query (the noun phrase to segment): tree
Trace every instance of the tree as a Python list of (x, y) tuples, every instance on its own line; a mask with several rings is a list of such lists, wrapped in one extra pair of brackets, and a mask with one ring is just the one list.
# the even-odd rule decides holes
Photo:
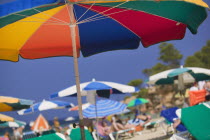
[[(180, 67), (180, 62), (183, 56), (174, 46), (173, 44), (167, 43), (161, 43), (159, 47), (160, 53), (159, 51), (160, 56), (158, 58), (159, 62), (151, 68), (147, 69), (145, 69), (142, 71), (145, 75), (149, 77), (150, 76), (163, 71), (174, 68)], [(153, 103), (153, 97), (148, 94), (148, 89), (141, 89), (140, 93), (139, 91), (138, 93), (138, 97), (143, 97), (143, 98), (147, 97), (151, 99)], [(171, 86), (169, 85), (164, 85), (166, 86), (161, 86), (161, 92), (158, 91), (156, 92), (161, 94), (157, 95), (159, 94), (155, 94), (159, 97), (161, 97), (161, 95), (166, 94), (167, 91), (168, 93), (168, 88), (169, 90)], [(159, 89), (160, 86), (156, 87)]]
[(185, 65), (183, 66), (188, 67), (200, 67), (210, 69), (210, 59), (209, 55), (210, 49), (210, 41), (209, 39), (206, 43), (205, 47), (204, 45), (203, 48), (201, 50), (193, 54), (195, 55), (187, 57), (185, 61)]
[(128, 85), (136, 87), (140, 87), (143, 82), (143, 80), (141, 79), (137, 79), (130, 81), (128, 84)]
[(173, 44), (167, 43), (161, 43), (159, 47), (160, 49), (160, 57), (158, 59), (162, 61), (171, 68), (176, 68), (180, 66), (180, 60), (182, 59), (183, 55), (181, 54), (180, 53), (174, 46)]
[(147, 98), (148, 96), (148, 89), (144, 88), (142, 88), (139, 92), (137, 98)]
[(161, 43), (159, 47), (160, 51), (160, 57), (157, 59), (163, 62), (161, 64), (160, 62), (156, 64), (156, 65), (149, 69), (145, 69), (142, 71), (145, 75), (149, 77), (150, 76), (160, 72), (166, 70), (174, 68), (180, 67), (180, 62), (183, 56), (174, 46), (173, 44), (167, 43)]
[(143, 72), (148, 78), (150, 75), (154, 75), (155, 74), (163, 71), (166, 70), (170, 69), (170, 67), (161, 63), (158, 63), (150, 69), (144, 69)]

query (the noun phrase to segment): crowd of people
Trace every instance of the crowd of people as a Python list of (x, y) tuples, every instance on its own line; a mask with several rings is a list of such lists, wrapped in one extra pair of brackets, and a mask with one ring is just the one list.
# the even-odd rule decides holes
[[(128, 114), (130, 115), (124, 115), (124, 116), (123, 120), (120, 116), (121, 115), (113, 115), (102, 118), (94, 119), (89, 119), (85, 118), (84, 124), (86, 126), (84, 127), (86, 132), (87, 131), (85, 134), (88, 136), (85, 136), (90, 138), (87, 140), (92, 140), (92, 132), (95, 132), (96, 135), (99, 135), (100, 138), (104, 140), (109, 140), (110, 138), (109, 136), (115, 132), (124, 131), (128, 131), (131, 133), (135, 132), (133, 130), (137, 131), (141, 131), (143, 129), (144, 125), (145, 124), (151, 120), (151, 118), (150, 116), (143, 113), (138, 109), (135, 109)], [(78, 140), (76, 139), (80, 140), (82, 138), (77, 136), (81, 136), (79, 135), (76, 136), (76, 132), (80, 133), (79, 132), (78, 129), (80, 129), (80, 125), (75, 123), (70, 125), (69, 126), (65, 133), (67, 138), (73, 140), (71, 139)]]
[[(93, 127), (96, 127), (93, 129), (97, 130), (97, 134), (104, 139), (109, 139), (109, 135), (112, 133), (117, 132), (122, 130), (126, 131), (130, 131), (131, 133), (135, 128), (135, 130), (140, 131), (143, 129), (144, 124), (145, 124), (151, 120), (151, 117), (145, 114), (140, 112), (139, 109), (136, 109), (132, 111), (131, 114), (133, 113), (134, 118), (130, 119), (132, 118), (128, 115), (126, 118), (122, 119), (121, 119), (119, 115), (113, 115), (108, 117), (102, 118), (97, 121), (93, 121)], [(91, 130), (93, 130), (92, 128)]]
[(206, 96), (205, 97), (206, 101), (209, 101), (210, 99), (210, 81), (200, 81), (198, 82), (194, 82), (191, 88), (190, 87), (190, 91), (192, 91), (205, 90), (206, 92)]
[[(194, 82), (191, 87), (190, 86), (189, 92), (192, 91), (206, 90), (205, 91), (205, 101), (210, 101), (210, 81), (200, 81), (198, 82)], [(181, 118), (174, 118), (173, 128), (176, 129), (177, 126), (182, 123), (180, 119)], [(189, 101), (190, 99), (187, 100), (186, 99), (183, 107), (189, 107), (189, 103), (191, 101)]]
[(3, 136), (4, 140), (22, 140), (23, 133), (24, 127), (25, 126), (20, 126), (22, 127), (14, 128), (13, 129), (13, 134), (11, 135), (7, 130), (4, 134), (4, 138)]
[[(115, 132), (126, 130), (131, 132), (132, 133), (133, 128), (137, 131), (141, 131), (146, 123), (150, 122), (152, 118), (148, 115), (145, 114), (146, 111), (136, 107), (136, 108), (131, 111), (129, 115), (126, 116), (126, 118), (121, 119), (120, 115), (114, 115), (103, 118), (98, 119), (100, 120), (94, 119), (87, 119), (84, 121), (86, 127), (88, 131), (92, 136), (91, 132), (97, 130), (96, 133), (103, 139), (109, 139), (109, 135)], [(190, 86), (189, 91), (192, 91), (205, 90), (206, 92), (205, 98), (207, 102), (208, 101), (210, 100), (210, 81), (203, 81), (201, 82), (197, 82), (193, 83), (191, 87)], [(79, 125), (74, 124), (73, 126), (63, 128), (61, 127), (57, 117), (55, 117), (53, 123), (52, 129), (57, 132), (61, 133), (66, 134), (67, 137), (71, 138), (70, 133), (72, 129), (79, 129), (81, 128), (77, 126)], [(24, 127), (19, 127), (21, 128), (14, 128), (12, 138), (8, 132), (5, 133), (4, 137), (8, 140), (14, 139), (15, 140), (20, 140), (22, 139), (23, 131)], [(181, 122), (180, 118), (174, 118), (174, 124), (173, 122), (174, 130)], [(189, 102), (184, 102), (188, 104), (186, 107), (189, 106)]]

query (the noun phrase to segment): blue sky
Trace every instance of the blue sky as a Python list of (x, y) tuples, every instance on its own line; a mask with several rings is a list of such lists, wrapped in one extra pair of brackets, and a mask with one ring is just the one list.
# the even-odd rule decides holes
[[(56, 92), (75, 84), (74, 72), (73, 65), (73, 58), (69, 57), (52, 57), (54, 58), (49, 58), (32, 60), (20, 59), (20, 61), (15, 63), (7, 61), (0, 61), (0, 95), (17, 97), (21, 98), (30, 99), (37, 101), (41, 101), (43, 99), (49, 99), (49, 95)], [(90, 81), (93, 77), (97, 80), (106, 81), (111, 81), (126, 84), (131, 80), (136, 79), (145, 79), (144, 75), (142, 74), (142, 70), (146, 68), (150, 68), (156, 64), (159, 53), (158, 44), (152, 46), (148, 48), (143, 48), (142, 45), (136, 50), (124, 50), (101, 53), (87, 58), (79, 57), (79, 65), (80, 79), (81, 83), (83, 82)], [(196, 35), (192, 35), (188, 29), (184, 39), (176, 41), (170, 41), (167, 43), (173, 43), (174, 45), (184, 56), (182, 63), (183, 65), (184, 59), (188, 56), (193, 55), (197, 51), (198, 51), (205, 45), (207, 40), (210, 40), (210, 15), (205, 22), (200, 26)], [(38, 114), (34, 114), (25, 116), (17, 116), (15, 112), (10, 113), (4, 113), (13, 116), (21, 120), (35, 119)], [(57, 114), (62, 114), (62, 111), (55, 112), (54, 110), (53, 114), (47, 116), (51, 119), (55, 116), (60, 116)], [(74, 99), (66, 98), (59, 98), (59, 100), (70, 101)], [(210, 1), (206, 2), (210, 5)], [(61, 117), (65, 117), (64, 115), (60, 115)], [(210, 14), (209, 10), (207, 14)]]

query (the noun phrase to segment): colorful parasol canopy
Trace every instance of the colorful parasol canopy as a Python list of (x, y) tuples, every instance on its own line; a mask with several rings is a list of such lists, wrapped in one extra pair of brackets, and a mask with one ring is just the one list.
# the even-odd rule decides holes
[(83, 110), (83, 113), (84, 117), (89, 118), (95, 118), (99, 117), (98, 118), (107, 116), (121, 112), (125, 110), (126, 108), (126, 104), (120, 102), (107, 99), (102, 100), (96, 101), (96, 104), (94, 105), (90, 104), (88, 107)]
[(25, 108), (29, 108), (31, 104), (32, 106), (33, 102), (32, 100), (28, 100), (22, 99), (11, 97), (4, 96), (0, 96), (0, 112), (11, 111), (20, 110)]
[(0, 128), (9, 127), (19, 127), (27, 125), (25, 124), (27, 123), (22, 121), (16, 120), (14, 120), (14, 122), (9, 121), (2, 123), (0, 123)]
[(167, 70), (154, 75), (150, 76), (148, 82), (150, 84), (158, 84), (156, 85), (165, 84), (172, 84), (176, 82), (174, 81), (178, 79), (178, 76), (182, 76), (183, 80), (183, 83), (192, 83), (196, 81), (210, 80), (210, 69), (201, 68), (197, 67), (182, 67), (180, 68)]
[(210, 102), (206, 102), (204, 103), (190, 107), (184, 108), (181, 109), (181, 121), (187, 129), (188, 131), (195, 139), (200, 140), (206, 140), (210, 139), (209, 131), (210, 129), (210, 122), (209, 118), (210, 114)]
[[(96, 81), (94, 78), (92, 81), (83, 83), (80, 84), (80, 90), (82, 95), (84, 96), (88, 94), (88, 91), (93, 90), (98, 90), (98, 95), (100, 91), (105, 90), (110, 90), (115, 91), (112, 93), (130, 93), (137, 92), (138, 90), (138, 89), (132, 86), (122, 84), (114, 82), (102, 81)], [(76, 89), (76, 85), (69, 87), (65, 89), (53, 94), (50, 96), (51, 98), (62, 97), (73, 95), (75, 95), (77, 93)]]
[(55, 56), (74, 56), (75, 75), (76, 79), (78, 98), (78, 103), (80, 106), (80, 118), (82, 121), (81, 105), (78, 68), (77, 59), (80, 53), (80, 50), (85, 57), (103, 52), (114, 50), (131, 49), (139, 48), (140, 40), (145, 47), (164, 41), (180, 39), (184, 37), (187, 27), (195, 35), (199, 26), (207, 17), (206, 8), (208, 5), (201, 0), (176, 0), (173, 1), (169, 0), (148, 1), (138, 0), (112, 0), (108, 1), (104, 0), (97, 1), (87, 0), (50, 0), (46, 1), (40, 0), (26, 0), (1, 0), (0, 5), (1, 10), (0, 15), (0, 43), (0, 59), (14, 61), (18, 61), (19, 55), (24, 58), (30, 59), (43, 58)]
[(144, 104), (149, 102), (149, 101), (143, 98), (138, 98), (131, 100), (127, 105), (127, 107), (133, 107)]
[[(22, 56), (23, 58), (32, 59), (56, 56), (73, 56), (72, 40), (71, 33), (71, 27), (75, 26), (76, 47), (78, 57), (80, 49), (84, 57), (112, 50), (133, 49), (139, 48), (140, 40), (145, 48), (146, 47), (164, 41), (182, 39), (184, 36), (187, 28), (195, 35), (199, 26), (207, 17), (206, 8), (208, 5), (201, 0), (163, 0), (156, 1), (136, 0), (126, 0), (94, 1), (88, 0), (84, 2), (80, 0), (51, 0), (47, 1), (39, 0), (33, 1), (15, 0), (9, 1), (5, 0), (1, 0), (0, 5), (1, 10), (0, 15), (0, 43), (0, 59), (3, 59), (13, 61), (18, 61), (18, 55)], [(72, 10), (74, 14), (70, 13)]]
[(31, 108), (25, 109), (18, 111), (18, 114), (21, 115), (29, 114), (34, 112), (47, 110), (52, 109), (59, 109), (66, 108), (74, 106), (74, 105), (67, 102), (61, 101), (52, 101), (42, 100), (44, 101), (35, 104), (30, 107)]
[(36, 131), (42, 130), (40, 131), (49, 130), (50, 128), (50, 126), (48, 122), (44, 117), (42, 114), (40, 114), (35, 121), (31, 127), (31, 130)]
[(11, 117), (3, 114), (0, 114), (0, 123), (3, 123), (7, 121), (14, 121), (14, 118)]

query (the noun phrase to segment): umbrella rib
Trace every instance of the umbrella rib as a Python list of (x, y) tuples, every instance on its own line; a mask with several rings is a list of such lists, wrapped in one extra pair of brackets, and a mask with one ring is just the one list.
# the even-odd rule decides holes
[(40, 11), (35, 8), (33, 8), (34, 10), (41, 14), (45, 15), (49, 17), (57, 20), (61, 22), (69, 24), (69, 23), (60, 19), (54, 17), (45, 13)]
[[(36, 19), (46, 20), (48, 19), (46, 19), (37, 17), (33, 17), (21, 14), (15, 14), (13, 15), (17, 15), (25, 17), (28, 17)], [(64, 23), (62, 22), (54, 21), (52, 20), (48, 20), (49, 21), (56, 23)], [(21, 22), (20, 20), (19, 22)], [(65, 23), (67, 23), (66, 21)]]
[(119, 4), (108, 9), (102, 12), (99, 12), (99, 13), (89, 17), (90, 18), (87, 18), (79, 22), (85, 22), (83, 21), (91, 20), (93, 18), (94, 20), (94, 17), (98, 18), (95, 16), (99, 15), (103, 15), (102, 14), (115, 8), (126, 3), (127, 2), (129, 1), (124, 1), (126, 2), (123, 2)]
[(44, 23), (49, 23), (45, 25), (51, 25), (49, 24), (54, 25), (70, 25), (66, 23), (58, 23), (54, 22), (56, 23), (51, 22), (47, 22), (35, 21), (17, 21), (20, 22), (31, 22)]
[(95, 1), (82, 15), (78, 18), (76, 22), (77, 22), (90, 10), (95, 3)]
[(89, 20), (85, 20), (84, 22), (84, 20), (77, 23), (78, 24), (80, 24), (93, 21), (97, 21), (98, 20), (110, 18), (110, 17), (107, 16), (111, 15), (123, 12), (127, 11), (129, 10), (123, 10), (121, 11), (120, 11), (108, 14), (103, 14), (108, 17), (100, 16), (96, 17)]
[[(71, 16), (69, 6), (67, 0), (64, 0), (67, 10), (69, 17)], [(73, 9), (73, 6), (72, 7)]]
[(79, 24), (86, 23), (99, 20), (106, 19), (109, 17), (103, 17), (105, 18), (99, 18), (94, 20), (90, 20), (81, 22), (76, 23)]

